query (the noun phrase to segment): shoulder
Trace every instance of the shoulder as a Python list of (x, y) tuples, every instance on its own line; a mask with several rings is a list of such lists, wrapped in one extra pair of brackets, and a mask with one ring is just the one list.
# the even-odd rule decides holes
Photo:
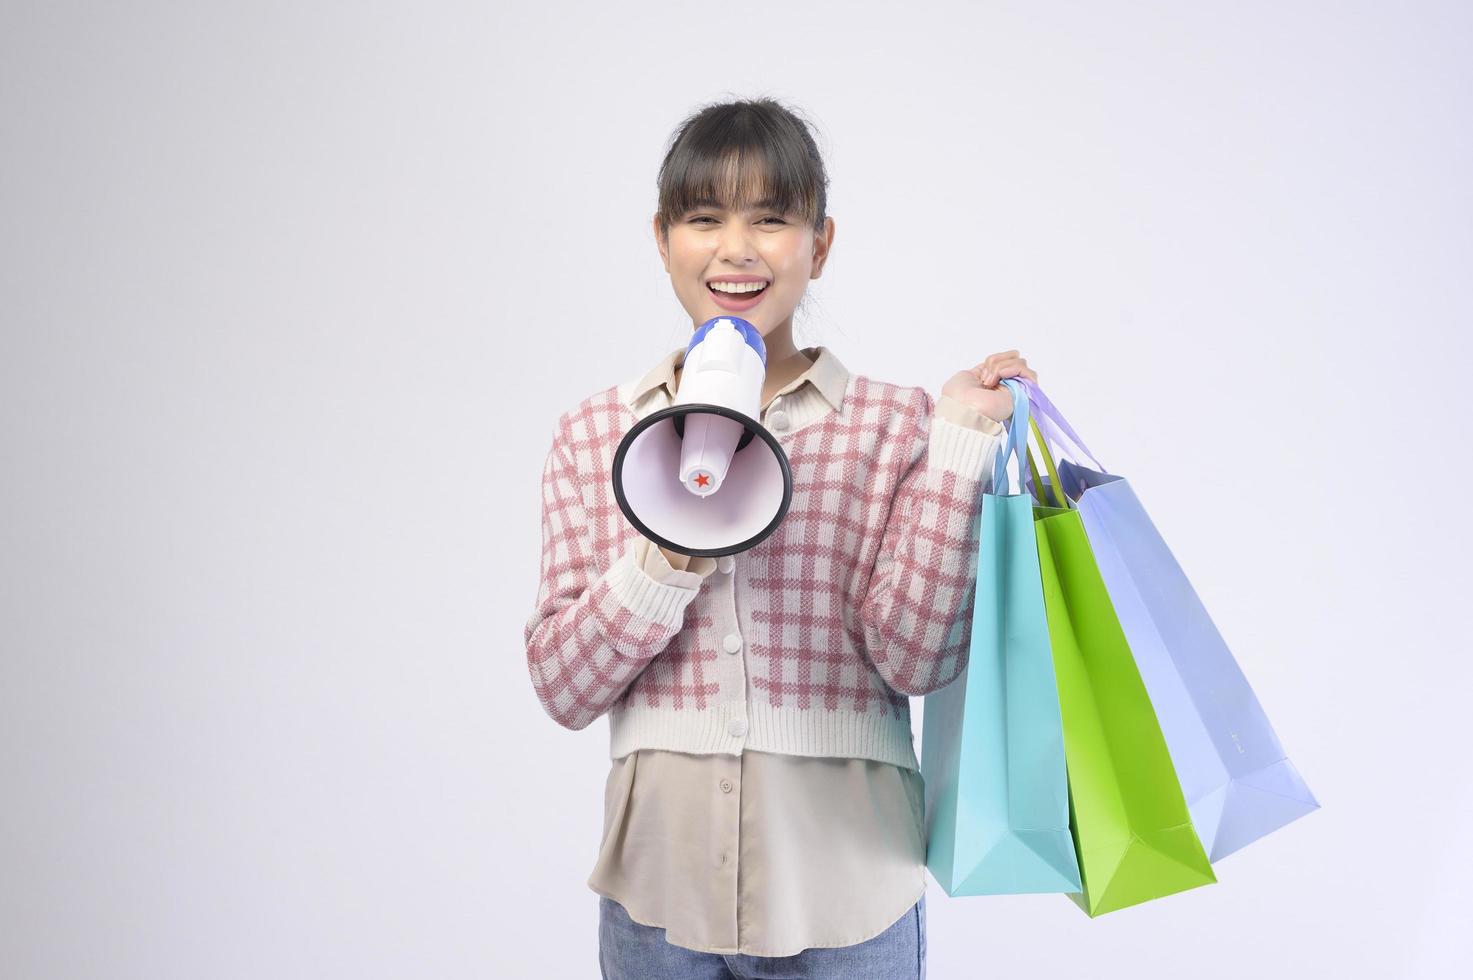
[(567, 445), (587, 445), (619, 432), (624, 428), (624, 415), (628, 410), (623, 397), (625, 385), (621, 384), (602, 389), (583, 398), (560, 413), (557, 418), (554, 438), (557, 443)]
[(875, 428), (886, 434), (924, 431), (927, 427), (934, 410), (934, 399), (924, 387), (899, 384), (857, 374), (852, 377), (845, 403), (846, 413), (851, 412), (856, 425)]

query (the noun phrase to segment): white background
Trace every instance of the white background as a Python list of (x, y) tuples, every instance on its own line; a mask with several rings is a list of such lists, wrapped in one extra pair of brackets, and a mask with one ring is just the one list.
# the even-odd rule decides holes
[(1063, 896), (949, 899), (933, 883), (928, 906), (931, 980), (979, 977), (1438, 977), (1463, 968), (1470, 868), (1468, 726), (1466, 435), (1471, 243), (1470, 7), (1454, 3), (750, 3), (739, 5), (4, 2), (0, 22), (0, 973), (9, 978), (596, 978), (596, 897), (586, 886), (601, 828), (607, 721), (574, 735), (543, 714), (528, 679), (521, 630), (536, 595), (540, 471), (557, 414), (590, 393), (639, 374), (689, 333), (650, 236), (656, 169), (674, 125), (705, 101), (772, 94), (814, 119), (831, 171), (836, 243), (797, 341), (828, 344), (854, 372), (931, 389), (991, 353), (1017, 346), (1108, 468), (1127, 475), (1206, 602), (1323, 808), (1221, 863), (1218, 884), (1090, 921)]

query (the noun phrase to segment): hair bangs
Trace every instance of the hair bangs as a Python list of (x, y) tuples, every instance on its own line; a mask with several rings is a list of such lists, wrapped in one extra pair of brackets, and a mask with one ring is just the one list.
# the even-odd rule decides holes
[(771, 209), (821, 230), (824, 222), (824, 190), (826, 175), (810, 134), (796, 118), (769, 100), (710, 106), (687, 121), (672, 144), (660, 172), (658, 213), (664, 229), (694, 210), (709, 207), (738, 211)]

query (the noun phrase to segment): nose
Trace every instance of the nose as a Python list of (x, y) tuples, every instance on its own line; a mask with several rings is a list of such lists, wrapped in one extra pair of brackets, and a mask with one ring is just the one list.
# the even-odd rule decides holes
[(757, 257), (750, 228), (745, 221), (728, 221), (719, 234), (716, 255), (717, 260), (725, 261), (737, 266), (745, 266), (755, 262)]

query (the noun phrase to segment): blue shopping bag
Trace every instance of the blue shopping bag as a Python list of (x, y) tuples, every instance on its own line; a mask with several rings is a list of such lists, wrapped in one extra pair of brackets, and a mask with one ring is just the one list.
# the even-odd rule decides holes
[(953, 683), (924, 697), (921, 762), (924, 785), (928, 868), (949, 895), (1078, 892), (1082, 886), (1069, 822), (1068, 791), (1061, 717), (1041, 582), (1032, 498), (1026, 493), (1008, 494), (1007, 461), (1016, 455), (1020, 473), (1028, 439), (1028, 402), (1024, 388), (1008, 379), (1015, 403), (1005, 446), (995, 458), (991, 491), (983, 494), (975, 598), (967, 666)]
[[(1023, 379), (1040, 436), (1062, 453), (1065, 434), (1098, 469), (1067, 459), (1060, 460), (1057, 473), (1065, 493), (1078, 504), (1089, 543), (1165, 736), (1195, 828), (1214, 862), (1319, 807), (1317, 802), (1284, 751), (1262, 707), (1200, 599), (1125, 478), (1106, 471), (1035, 382)], [(1025, 484), (1047, 492), (1049, 480), (1024, 473)]]

